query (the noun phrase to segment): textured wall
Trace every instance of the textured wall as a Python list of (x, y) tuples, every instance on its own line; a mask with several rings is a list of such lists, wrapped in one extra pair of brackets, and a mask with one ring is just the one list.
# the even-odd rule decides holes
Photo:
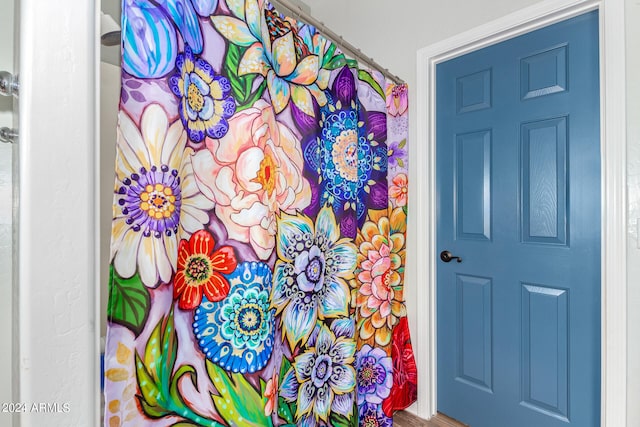
[(628, 204), (628, 251), (627, 255), (628, 265), (627, 273), (628, 293), (628, 376), (629, 380), (627, 392), (628, 415), (627, 426), (640, 426), (640, 390), (638, 378), (640, 378), (640, 312), (638, 308), (640, 304), (640, 130), (640, 80), (637, 76), (640, 72), (640, 27), (638, 23), (640, 19), (640, 0), (626, 0), (625, 9), (626, 20), (627, 78), (627, 106)]

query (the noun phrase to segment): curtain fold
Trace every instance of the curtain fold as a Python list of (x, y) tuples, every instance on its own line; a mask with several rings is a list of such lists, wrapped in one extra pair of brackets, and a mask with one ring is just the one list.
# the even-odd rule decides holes
[(394, 411), (405, 408), (416, 400), (416, 367), (410, 340), (403, 294), (408, 206), (408, 87), (385, 82), (381, 73), (361, 67), (311, 26), (278, 13), (268, 2), (260, 0), (123, 0), (122, 90), (117, 134), (107, 342), (105, 357), (105, 426), (391, 426)]

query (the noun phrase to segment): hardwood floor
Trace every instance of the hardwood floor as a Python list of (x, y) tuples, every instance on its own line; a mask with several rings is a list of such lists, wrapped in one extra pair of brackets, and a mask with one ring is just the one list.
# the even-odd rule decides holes
[(463, 427), (467, 426), (456, 421), (442, 414), (440, 414), (428, 421), (418, 417), (405, 411), (401, 411), (394, 415), (394, 427)]

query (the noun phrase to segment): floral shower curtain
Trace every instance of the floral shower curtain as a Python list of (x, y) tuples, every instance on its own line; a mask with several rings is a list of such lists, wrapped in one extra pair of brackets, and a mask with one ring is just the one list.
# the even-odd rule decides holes
[(313, 27), (280, 14), (264, 0), (123, 0), (123, 29), (122, 89), (118, 129), (105, 373), (105, 426), (391, 426), (394, 411), (407, 407), (416, 399), (416, 368), (410, 341), (403, 295), (407, 206), (407, 86), (386, 83), (380, 73), (359, 67)]

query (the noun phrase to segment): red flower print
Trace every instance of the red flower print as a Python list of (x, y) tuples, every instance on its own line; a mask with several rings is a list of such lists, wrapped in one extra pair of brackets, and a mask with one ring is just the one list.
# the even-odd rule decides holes
[(214, 251), (215, 243), (213, 236), (207, 230), (200, 230), (193, 234), (188, 241), (182, 239), (178, 248), (178, 266), (174, 281), (174, 298), (179, 298), (178, 307), (185, 310), (195, 309), (201, 302), (203, 293), (209, 301), (216, 302), (224, 299), (230, 290), (230, 286), (223, 274), (230, 274), (235, 270), (237, 263), (233, 249), (229, 246), (224, 246)]
[(392, 341), (393, 385), (390, 395), (383, 402), (383, 411), (387, 416), (392, 417), (395, 411), (404, 409), (411, 405), (417, 398), (417, 370), (409, 332), (407, 317), (402, 317), (393, 332)]

